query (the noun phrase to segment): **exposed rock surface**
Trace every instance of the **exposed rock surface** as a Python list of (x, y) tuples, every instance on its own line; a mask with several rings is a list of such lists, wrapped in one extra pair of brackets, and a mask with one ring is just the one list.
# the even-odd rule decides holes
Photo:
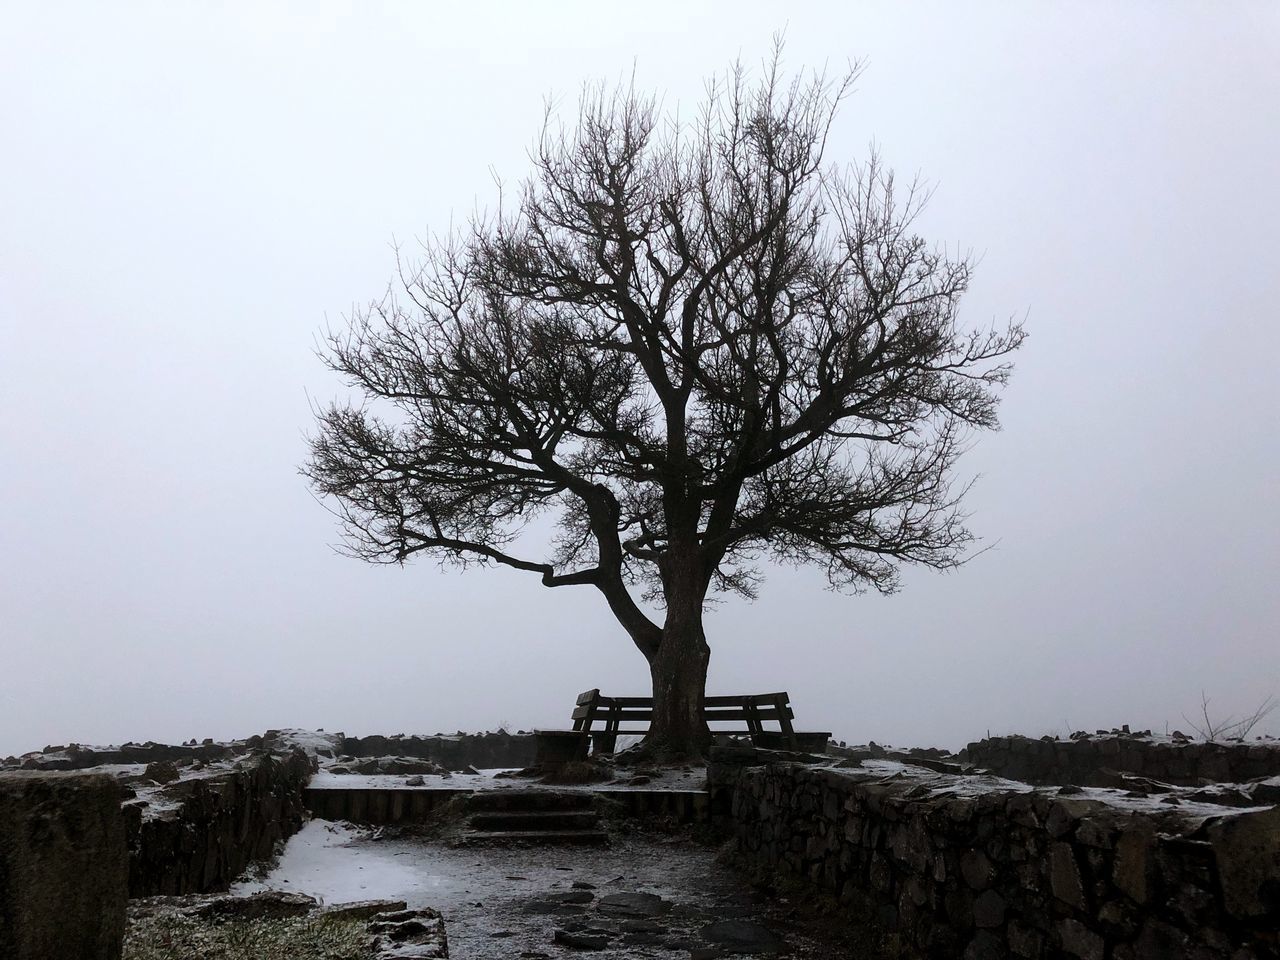
[(127, 869), (124, 821), (120, 810), (121, 788), (114, 780), (102, 776), (45, 772), (0, 772), (0, 956), (8, 960), (46, 960), (57, 957), (74, 957), (83, 960), (116, 960), (121, 956), (127, 893)]
[(307, 817), (301, 795), (313, 768), (301, 750), (282, 756), (257, 753), (243, 759), (232, 768), (203, 777), (175, 781), (148, 802), (137, 800), (125, 803), (129, 858), (129, 893), (133, 897), (203, 893), (225, 889), (251, 862), (271, 856), (277, 844), (296, 832)]

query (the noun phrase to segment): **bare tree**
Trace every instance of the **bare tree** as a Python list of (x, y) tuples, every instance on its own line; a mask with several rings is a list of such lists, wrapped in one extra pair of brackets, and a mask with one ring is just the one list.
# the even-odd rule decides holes
[[(997, 427), (995, 393), (1011, 372), (1006, 358), (1024, 339), (1019, 325), (965, 332), (957, 324), (957, 305), (970, 280), (971, 263), (938, 250), (912, 232), (924, 196), (915, 186), (902, 192), (876, 159), (850, 169), (824, 161), (829, 129), (853, 78), (783, 77), (776, 55), (756, 81), (738, 65), (709, 87), (697, 119), (682, 125), (632, 89), (588, 89), (569, 130), (548, 116), (517, 199), (462, 232), (425, 245), (421, 263), (400, 266), (401, 290), (351, 316), (345, 330), (328, 335), (323, 357), (364, 396), (361, 405), (336, 404), (321, 412), (305, 474), (342, 512), (349, 552), (365, 560), (401, 563), (419, 552), (460, 564), (498, 564), (538, 574), (547, 587), (595, 587), (650, 666), (655, 712), (649, 745), (669, 755), (699, 752), (710, 740), (701, 712), (710, 650), (703, 628), (703, 609), (714, 590), (754, 597), (761, 560), (820, 564), (834, 587), (892, 592), (903, 562), (943, 569), (960, 564), (971, 541), (950, 474), (969, 432)], [(519, 536), (530, 518), (553, 512), (560, 531), (543, 559), (530, 559)]]
[(1266, 697), (1252, 713), (1239, 716), (1231, 715), (1220, 717), (1212, 717), (1209, 711), (1210, 700), (1202, 690), (1202, 711), (1203, 724), (1182, 714), (1184, 718), (1200, 738), (1209, 742), (1245, 739), (1253, 729), (1280, 706), (1280, 702), (1274, 694)]

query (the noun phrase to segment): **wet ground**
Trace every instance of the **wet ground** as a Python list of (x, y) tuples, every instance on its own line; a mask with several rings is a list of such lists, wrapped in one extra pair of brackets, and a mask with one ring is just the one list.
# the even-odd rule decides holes
[(403, 899), (412, 907), (432, 906), (444, 915), (452, 958), (459, 960), (534, 960), (587, 954), (617, 960), (654, 957), (700, 960), (746, 953), (829, 959), (858, 956), (838, 935), (824, 931), (801, 906), (752, 888), (735, 871), (718, 861), (715, 849), (684, 836), (668, 836), (635, 830), (620, 834), (606, 848), (528, 847), (465, 848), (413, 837), (384, 838), (343, 824), (313, 821), (290, 842), (278, 864), (261, 880), (236, 885), (235, 892), (277, 889), (309, 894), (330, 903), (377, 898)]

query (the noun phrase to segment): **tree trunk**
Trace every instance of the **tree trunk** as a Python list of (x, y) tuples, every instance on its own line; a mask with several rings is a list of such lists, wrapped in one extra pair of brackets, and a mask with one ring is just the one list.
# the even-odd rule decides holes
[(668, 613), (658, 650), (650, 661), (654, 707), (653, 721), (646, 745), (656, 754), (666, 758), (700, 758), (706, 754), (711, 738), (703, 713), (710, 649), (703, 630), (701, 598), (694, 603), (668, 604)]

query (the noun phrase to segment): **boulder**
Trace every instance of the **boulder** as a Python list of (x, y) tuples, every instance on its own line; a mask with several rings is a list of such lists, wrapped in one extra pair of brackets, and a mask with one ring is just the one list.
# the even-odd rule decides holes
[(148, 763), (144, 772), (145, 777), (157, 783), (164, 784), (170, 783), (180, 779), (181, 774), (175, 762), (166, 760)]

